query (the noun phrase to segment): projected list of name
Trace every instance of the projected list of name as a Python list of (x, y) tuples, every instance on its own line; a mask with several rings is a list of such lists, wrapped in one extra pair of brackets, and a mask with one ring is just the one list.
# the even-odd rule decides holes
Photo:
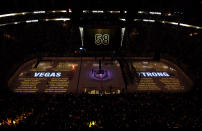
[(67, 89), (68, 91), (70, 81), (69, 78), (19, 78), (19, 85), (15, 90), (14, 88), (15, 92), (22, 92), (20, 93), (26, 92), (24, 93), (28, 92), (33, 93), (31, 92), (35, 93), (33, 92), (38, 92), (42, 91), (42, 93), (44, 88), (44, 92), (50, 92), (48, 93), (55, 92), (67, 92)]
[(46, 80), (46, 78), (36, 78), (38, 79), (34, 78), (20, 78), (18, 79), (22, 82), (20, 82), (20, 86), (14, 90), (16, 91), (14, 92), (37, 92), (38, 91), (37, 86), (40, 82), (41, 84), (41, 81)]
[(184, 90), (184, 86), (181, 85), (179, 79), (175, 78), (161, 78), (160, 80), (164, 85), (165, 83), (165, 87), (163, 88), (166, 88), (168, 90)]
[(156, 84), (152, 78), (142, 78), (140, 81), (139, 85), (138, 86), (137, 90), (161, 90)]
[(48, 83), (48, 88), (45, 89), (45, 92), (66, 92), (68, 90), (69, 84), (69, 80), (66, 78), (52, 78)]

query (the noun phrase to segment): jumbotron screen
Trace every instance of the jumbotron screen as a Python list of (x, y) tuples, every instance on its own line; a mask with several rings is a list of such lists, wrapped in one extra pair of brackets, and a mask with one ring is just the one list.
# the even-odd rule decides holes
[(112, 26), (114, 27), (92, 27), (84, 28), (84, 45), (86, 49), (91, 50), (115, 50), (119, 48), (121, 44), (121, 28), (116, 27)]

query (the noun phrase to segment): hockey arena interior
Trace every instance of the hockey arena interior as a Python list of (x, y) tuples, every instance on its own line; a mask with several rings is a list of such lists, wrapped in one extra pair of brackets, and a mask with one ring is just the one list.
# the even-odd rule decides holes
[(202, 10), (202, 1), (190, 2), (180, 2), (157, 0), (145, 1), (137, 1), (133, 4), (128, 0), (124, 3), (104, 0), (87, 0), (81, 1), (77, 0), (61, 1), (59, 2), (55, 0), (47, 1), (32, 0), (28, 2), (24, 0), (9, 0), (1, 5), (0, 14), (0, 37), (1, 71), (0, 76), (1, 80), (0, 97), (0, 128), (31, 128), (37, 129), (50, 128), (54, 129), (87, 128), (119, 128), (154, 127), (167, 128), (202, 127), (201, 102), (202, 99), (201, 94), (202, 54), (201, 56), (202, 44), (202, 20), (200, 14)]

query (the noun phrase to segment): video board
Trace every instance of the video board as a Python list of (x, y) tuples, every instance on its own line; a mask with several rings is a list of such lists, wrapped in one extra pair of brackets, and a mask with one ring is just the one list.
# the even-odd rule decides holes
[(108, 51), (110, 50), (114, 50), (118, 49), (121, 45), (121, 28), (114, 26), (106, 27), (84, 27), (83, 38), (84, 43), (84, 47), (88, 50), (92, 51), (97, 50), (101, 51), (104, 50)]

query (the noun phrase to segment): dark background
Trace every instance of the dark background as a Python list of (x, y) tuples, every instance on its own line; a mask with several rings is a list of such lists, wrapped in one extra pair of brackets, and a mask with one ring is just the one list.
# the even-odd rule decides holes
[(202, 13), (202, 0), (6, 0), (1, 2), (0, 7), (0, 14), (18, 12), (24, 11), (45, 10), (52, 10), (63, 9), (68, 10), (66, 9), (71, 8), (73, 12), (73, 16), (78, 17), (81, 15), (81, 10), (84, 9), (124, 9), (128, 10), (128, 16), (136, 14), (133, 12), (140, 10), (161, 11), (180, 11), (184, 12), (183, 17), (184, 15), (184, 20), (188, 21), (189, 20), (195, 21), (196, 24), (200, 24), (202, 20), (201, 11)]
[(200, 3), (200, 0), (188, 0), (184, 1), (180, 0), (119, 0), (121, 1), (113, 0), (7, 0), (3, 2), (1, 2), (1, 9), (2, 11), (6, 9), (7, 10), (26, 9), (52, 9), (59, 8), (76, 7), (76, 8), (80, 7), (99, 8), (109, 8), (107, 7), (113, 8), (111, 7), (118, 8), (135, 8), (151, 8), (155, 9), (160, 8), (185, 8), (189, 8), (195, 6)]
[(179, 9), (183, 9), (193, 11), (195, 11), (201, 7), (200, 0), (150, 0), (6, 0), (0, 3), (0, 12), (4, 12), (30, 10), (40, 10), (65, 9), (69, 8), (69, 7), (74, 9), (89, 8), (105, 8), (105, 9), (109, 8), (124, 9), (122, 8), (133, 9), (155, 9), (153, 10), (164, 9), (162, 10), (169, 9), (174, 10)]

